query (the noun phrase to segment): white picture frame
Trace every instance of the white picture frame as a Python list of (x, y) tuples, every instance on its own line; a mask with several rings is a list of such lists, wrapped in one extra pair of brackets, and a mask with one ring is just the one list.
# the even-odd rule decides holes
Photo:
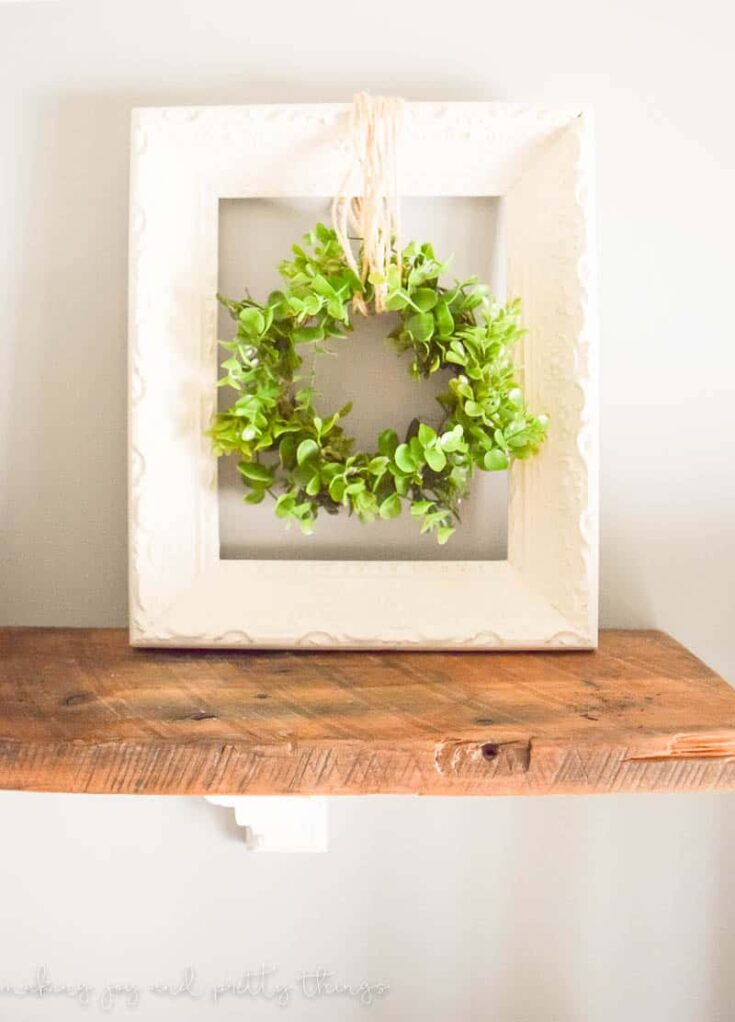
[(539, 649), (595, 647), (597, 639), (598, 529), (595, 256), (593, 244), (591, 120), (589, 110), (494, 103), (407, 103), (401, 143), (398, 193), (415, 196), (502, 196), (509, 295), (522, 297), (527, 332), (518, 350), (529, 407), (549, 413), (549, 436), (538, 457), (511, 466), (507, 558), (503, 561), (402, 561), (226, 560), (220, 559), (217, 464), (205, 432), (216, 409), (219, 353), (217, 341), (218, 207), (220, 198), (328, 196), (338, 191), (349, 157), (346, 104), (138, 109), (132, 119), (129, 343), (129, 406), (130, 640), (136, 646), (291, 648)]

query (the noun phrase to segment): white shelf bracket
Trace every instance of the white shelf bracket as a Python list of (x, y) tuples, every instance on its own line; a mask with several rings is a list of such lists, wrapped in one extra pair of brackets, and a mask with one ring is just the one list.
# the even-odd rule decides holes
[(236, 824), (243, 828), (246, 847), (249, 851), (292, 852), (320, 853), (328, 851), (328, 814), (326, 797), (312, 796), (235, 796), (218, 795), (205, 797), (209, 803), (234, 810)]

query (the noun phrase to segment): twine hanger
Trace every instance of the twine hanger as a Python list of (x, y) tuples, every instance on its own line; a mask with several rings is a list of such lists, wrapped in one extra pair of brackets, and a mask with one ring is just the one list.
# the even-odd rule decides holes
[[(387, 291), (386, 274), (390, 265), (400, 265), (400, 226), (397, 187), (397, 144), (403, 117), (404, 101), (397, 97), (373, 97), (363, 91), (353, 97), (349, 126), (353, 153), (351, 165), (342, 185), (332, 204), (332, 223), (348, 264), (364, 285), (370, 280), (373, 285), (375, 312), (384, 312)], [(359, 268), (350, 243), (350, 233), (361, 239), (361, 263)], [(352, 308), (364, 315), (368, 315), (368, 308), (362, 296), (355, 295)]]

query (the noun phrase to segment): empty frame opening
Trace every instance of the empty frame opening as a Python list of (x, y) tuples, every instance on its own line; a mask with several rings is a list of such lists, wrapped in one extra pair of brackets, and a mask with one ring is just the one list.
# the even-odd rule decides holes
[[(463, 504), (461, 523), (447, 545), (441, 548), (432, 536), (419, 534), (418, 525), (405, 508), (400, 518), (363, 524), (354, 516), (319, 514), (313, 536), (303, 536), (294, 524), (289, 530), (274, 514), (272, 500), (258, 505), (243, 504), (244, 489), (237, 469), (235, 455), (218, 459), (218, 493), (220, 528), (220, 556), (224, 559), (365, 560), (500, 560), (506, 558), (508, 504), (507, 473), (476, 472), (469, 497)], [(435, 397), (446, 385), (448, 374), (436, 373), (428, 380), (415, 381), (408, 373), (409, 356), (399, 357), (385, 339), (397, 321), (393, 313), (353, 319), (355, 328), (346, 339), (331, 339), (326, 346), (331, 354), (313, 356), (311, 350), (304, 351), (305, 368), (314, 368), (317, 411), (326, 417), (351, 400), (354, 407), (343, 424), (359, 450), (376, 451), (378, 432), (391, 426), (402, 438), (413, 417), (438, 427), (443, 413)], [(291, 245), (319, 221), (329, 223), (329, 199), (254, 199), (220, 200), (218, 289), (226, 296), (237, 300), (247, 293), (261, 301), (281, 283), (276, 267), (290, 253)], [(401, 205), (403, 240), (431, 241), (439, 258), (453, 257), (447, 281), (477, 274), (502, 301), (505, 290), (500, 198), (403, 198)], [(231, 340), (236, 328), (225, 310), (220, 311), (218, 329), (221, 340)], [(219, 392), (220, 409), (231, 403), (235, 392), (223, 387)], [(220, 348), (218, 362), (228, 355)]]

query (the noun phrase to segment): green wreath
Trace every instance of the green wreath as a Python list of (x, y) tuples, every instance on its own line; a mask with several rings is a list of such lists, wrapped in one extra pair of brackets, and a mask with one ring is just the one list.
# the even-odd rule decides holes
[[(399, 516), (405, 501), (424, 532), (433, 533), (440, 544), (447, 542), (459, 520), (459, 509), (475, 470), (505, 470), (511, 460), (535, 454), (546, 435), (547, 417), (528, 414), (508, 348), (522, 335), (519, 300), (501, 308), (472, 277), (446, 289), (438, 283), (448, 264), (436, 260), (431, 244), (409, 244), (401, 253), (400, 266), (391, 266), (385, 279), (362, 282), (349, 266), (335, 233), (320, 223), (279, 267), (286, 286), (270, 294), (263, 306), (249, 297), (236, 301), (217, 296), (238, 323), (235, 339), (221, 344), (229, 352), (219, 384), (237, 391), (235, 403), (217, 415), (209, 432), (216, 455), (237, 454), (248, 503), (260, 503), (269, 493), (279, 518), (296, 521), (304, 533), (311, 533), (320, 509), (332, 515), (346, 509), (365, 522)], [(379, 433), (376, 452), (358, 452), (341, 424), (352, 403), (326, 416), (315, 410), (313, 377), (298, 375), (303, 363), (299, 347), (312, 344), (321, 353), (323, 342), (352, 330), (350, 300), (358, 294), (369, 307), (374, 301), (374, 285), (386, 285), (386, 309), (400, 314), (400, 324), (388, 335), (399, 353), (411, 352), (410, 372), (418, 380), (446, 367), (452, 371), (448, 390), (437, 397), (444, 414), (437, 426), (413, 420), (402, 442), (392, 428)]]

